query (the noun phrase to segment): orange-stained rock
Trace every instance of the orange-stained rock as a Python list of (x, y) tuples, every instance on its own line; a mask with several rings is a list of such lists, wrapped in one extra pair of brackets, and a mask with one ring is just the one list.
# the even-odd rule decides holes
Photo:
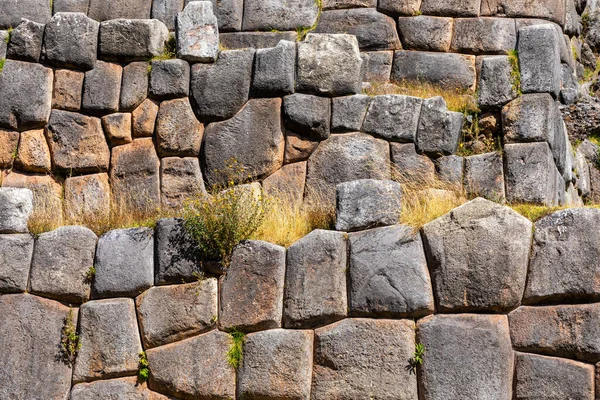
[(154, 101), (146, 98), (132, 113), (132, 119), (133, 133), (134, 137), (149, 137), (153, 136), (156, 119), (159, 109), (159, 105)]
[(313, 141), (298, 134), (291, 132), (286, 132), (285, 139), (285, 144), (284, 163), (293, 163), (307, 160), (308, 158), (317, 147), (319, 143), (318, 141)]
[(297, 206), (301, 205), (303, 199), (304, 193), (306, 174), (306, 162), (299, 162), (297, 163), (285, 165), (279, 170), (267, 178), (263, 182), (263, 187), (265, 194), (272, 196), (284, 202), (288, 202), (293, 206)]
[(10, 167), (12, 164), (19, 140), (19, 132), (8, 131), (0, 129), (0, 169)]
[(53, 108), (71, 111), (79, 111), (81, 107), (83, 80), (84, 82), (84, 73), (82, 72), (67, 70), (56, 70), (54, 77), (54, 87), (52, 104)]
[(114, 113), (102, 117), (102, 124), (105, 133), (110, 142), (114, 146), (130, 143), (132, 140), (132, 115), (128, 113)]
[(170, 157), (161, 159), (161, 192), (163, 205), (173, 207), (178, 207), (183, 205), (186, 200), (201, 194), (206, 194), (205, 188), (198, 159), (194, 157), (181, 158), (177, 157)]
[(72, 177), (66, 179), (65, 184), (64, 205), (65, 217), (73, 223), (79, 222), (80, 223), (91, 219), (109, 215), (110, 209), (111, 195), (108, 174), (104, 173)]
[(43, 172), (51, 172), (51, 157), (49, 148), (45, 138), (43, 130), (33, 130), (21, 133), (16, 162), (17, 167), (25, 171), (45, 173)]

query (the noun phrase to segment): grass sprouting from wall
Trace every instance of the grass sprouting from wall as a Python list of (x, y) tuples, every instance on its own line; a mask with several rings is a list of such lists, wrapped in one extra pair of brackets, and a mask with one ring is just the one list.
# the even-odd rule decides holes
[(515, 49), (508, 51), (507, 56), (508, 54), (508, 60), (510, 64), (511, 68), (511, 74), (512, 88), (518, 95), (522, 95), (521, 84), (521, 77), (519, 61), (518, 53), (519, 52)]
[(236, 370), (238, 369), (241, 364), (243, 357), (243, 348), (246, 336), (244, 333), (234, 329), (230, 334), (231, 344), (230, 348), (227, 353), (227, 361), (230, 366)]

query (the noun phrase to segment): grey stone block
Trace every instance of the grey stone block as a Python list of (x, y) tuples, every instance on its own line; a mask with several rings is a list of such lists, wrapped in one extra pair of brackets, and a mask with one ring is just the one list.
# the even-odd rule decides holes
[[(438, 315), (419, 320), (417, 325), (418, 333), (417, 341), (426, 347), (425, 361), (421, 367), (421, 385), (424, 398), (434, 400), (452, 400), (475, 399), (482, 396), (490, 400), (507, 400), (512, 398), (513, 368), (514, 363), (507, 318), (502, 315), (488, 315), (463, 314), (459, 315)], [(466, 347), (470, 349), (469, 353), (463, 352)]]
[(119, 111), (119, 101), (121, 90), (122, 68), (119, 64), (97, 61), (93, 69), (85, 73), (82, 101), (82, 109), (92, 114), (102, 115)]
[(412, 50), (436, 51), (449, 52), (453, 29), (453, 18), (426, 16), (420, 15), (413, 17), (400, 17), (398, 20), (398, 28), (403, 49)]
[(179, 12), (183, 10), (185, 2), (184, 0), (152, 0), (152, 13), (151, 15), (152, 19), (156, 19), (164, 23), (167, 28), (171, 31), (175, 30), (176, 26), (176, 18)]
[(150, 65), (151, 69), (149, 87), (149, 93), (151, 97), (162, 100), (189, 96), (190, 66), (186, 61), (177, 59), (170, 60), (160, 60), (152, 61)]
[(146, 62), (133, 62), (123, 67), (121, 90), (119, 107), (121, 111), (132, 111), (135, 109), (146, 99), (148, 91), (148, 70), (149, 64)]
[(417, 133), (415, 142), (417, 151), (431, 156), (450, 155), (455, 153), (460, 139), (464, 118), (463, 113), (448, 111), (445, 101), (442, 97), (435, 97), (423, 100)]
[[(0, 295), (0, 360), (0, 397), (7, 399), (64, 399), (68, 397), (71, 384), (72, 367), (61, 359), (61, 331), (69, 312), (69, 308), (57, 302), (26, 294)], [(77, 325), (77, 311), (75, 309), (72, 322)]]
[(415, 326), (412, 320), (346, 319), (334, 324), (315, 330), (315, 343), (313, 377), (311, 399), (322, 400), (336, 398), (360, 399), (375, 398), (388, 398), (411, 399), (417, 398), (417, 376), (409, 373), (404, 367), (414, 351), (415, 342), (414, 333)]
[(284, 327), (289, 328), (312, 328), (325, 325), (344, 318), (347, 314), (347, 295), (346, 284), (347, 250), (346, 240), (343, 234), (335, 231), (315, 230), (289, 247), (287, 254), (287, 263), (285, 287), (284, 312)]
[(289, 30), (294, 30), (299, 27), (311, 27), (317, 19), (319, 13), (319, 9), (316, 2), (312, 0), (294, 0), (283, 2), (279, 0), (248, 0), (244, 1), (243, 26), (243, 31), (268, 31), (274, 29), (282, 31)]
[(222, 277), (220, 283), (219, 322), (220, 328), (227, 330), (236, 328), (246, 332), (270, 329), (281, 327), (282, 321), (285, 272), (285, 248), (262, 241), (245, 241), (238, 245), (233, 252), (231, 262), (226, 275)]
[(89, 6), (90, 0), (54, 0), (52, 4), (53, 12), (54, 14), (61, 13), (70, 12), (75, 13), (75, 12), (87, 14)]
[(220, 33), (219, 38), (221, 46), (230, 50), (250, 48), (260, 49), (265, 48), (272, 48), (278, 45), (281, 40), (292, 42), (297, 40), (297, 31), (287, 31), (281, 32), (275, 31), (277, 32), (228, 32)]
[(479, 14), (481, 0), (426, 0), (422, 0), (420, 11), (424, 14), (429, 15), (436, 15), (452, 17), (477, 17)]
[(375, 8), (355, 8), (355, 9), (322, 11), (315, 33), (346, 34), (355, 35), (358, 41), (361, 50), (393, 50), (401, 48), (401, 43), (399, 39), (394, 20), (386, 15), (378, 12)]
[(502, 111), (502, 124), (504, 132), (504, 138), (507, 143), (526, 142), (547, 142), (551, 146), (554, 141), (554, 137), (556, 129), (555, 125), (556, 121), (557, 109), (551, 96), (546, 93), (541, 93), (537, 94), (526, 94), (519, 97), (505, 106)]
[(474, 197), (480, 196), (499, 203), (504, 202), (506, 198), (502, 155), (496, 152), (492, 152), (483, 154), (465, 157), (464, 162), (464, 186), (466, 191), (469, 196)]
[(5, 59), (7, 51), (8, 43), (10, 35), (8, 31), (6, 30), (0, 30), (0, 59)]
[(191, 281), (195, 279), (195, 275), (201, 273), (200, 264), (200, 258), (194, 241), (187, 233), (182, 220), (176, 219), (162, 219), (158, 221), (155, 234), (156, 236), (156, 255), (155, 284), (160, 285), (162, 284), (179, 283), (183, 281)]
[(569, 105), (577, 103), (580, 99), (579, 86), (576, 73), (573, 71), (571, 69), (567, 64), (563, 63), (561, 66), (561, 82), (560, 101), (564, 104)]
[(333, 9), (356, 8), (362, 7), (373, 8), (377, 7), (377, 0), (323, 0), (323, 10)]
[(219, 34), (217, 22), (217, 18), (213, 12), (213, 6), (211, 2), (207, 1), (194, 1), (187, 4), (183, 11), (178, 14), (176, 22), (177, 44), (177, 57), (193, 63), (198, 62), (211, 63), (215, 61), (219, 53)]
[(252, 70), (255, 50), (251, 49), (223, 51), (215, 64), (195, 64), (192, 68), (191, 95), (197, 116), (203, 121), (217, 121), (230, 119), (241, 109), (248, 100), (252, 77)]
[[(478, 198), (425, 225), (423, 229), (423, 239), (427, 253), (439, 310), (455, 312), (484, 311), (504, 311), (512, 309), (520, 304), (525, 285), (531, 240), (532, 223), (511, 209), (481, 198)], [(468, 270), (464, 269), (464, 265), (474, 266)], [(481, 247), (481, 243), (487, 243), (486, 248)]]
[(402, 1), (392, 0), (378, 0), (378, 9), (389, 14), (397, 15), (412, 16), (420, 12), (421, 0), (406, 0)]
[[(98, 53), (101, 58), (109, 60), (113, 60), (121, 62), (128, 61), (146, 61), (152, 57), (160, 55), (163, 51), (165, 44), (169, 37), (169, 32), (167, 27), (161, 22), (157, 20), (141, 19), (112, 19), (101, 23), (100, 28)], [(93, 17), (90, 8), (90, 17), (96, 19)]]
[(264, 49), (257, 49), (254, 62), (254, 74), (252, 86), (252, 91), (254, 95), (268, 97), (280, 96), (288, 94), (294, 93), (295, 89), (296, 47), (295, 42), (285, 41), (280, 41), (275, 47)]
[(394, 63), (392, 69), (391, 79), (399, 81), (405, 80), (412, 81), (417, 81), (421, 80), (453, 89), (466, 90), (470, 90), (474, 87), (476, 79), (475, 62), (475, 56), (446, 53), (434, 53), (410, 51), (396, 51), (394, 57)]
[(363, 63), (362, 67), (363, 71), (363, 77), (362, 75), (363, 82), (378, 83), (385, 83), (389, 82), (391, 73), (394, 51), (372, 51), (370, 52), (361, 52), (361, 56), (363, 59)]
[(52, 101), (53, 71), (39, 64), (10, 60), (6, 60), (0, 76), (0, 114), (0, 127), (21, 131), (43, 127), (47, 123), (50, 116)]
[(66, 302), (79, 304), (88, 300), (90, 296), (91, 281), (87, 276), (93, 266), (97, 240), (97, 236), (87, 228), (79, 226), (65, 226), (50, 232), (42, 233), (36, 240), (31, 268), (30, 283), (30, 291), (34, 294), (38, 294)]
[(576, 185), (582, 197), (586, 197), (590, 195), (591, 189), (591, 183), (590, 168), (583, 153), (578, 149), (575, 154), (575, 163)]
[(52, 10), (49, 2), (45, 0), (8, 0), (3, 2), (2, 7), (2, 13), (0, 16), (0, 28), (6, 28), (15, 27), (20, 23), (21, 19), (28, 19), (43, 24), (48, 22), (52, 16)]
[(371, 101), (370, 97), (366, 95), (353, 95), (351, 96), (339, 97), (332, 99), (331, 132), (353, 132), (360, 131), (361, 128), (366, 115), (367, 109)]
[(456, 184), (462, 187), (463, 181), (464, 158), (459, 156), (453, 155), (449, 156), (443, 156), (435, 160), (435, 162), (438, 175), (441, 180), (446, 182)]
[(132, 228), (111, 231), (101, 236), (98, 242), (95, 265), (96, 271), (93, 284), (93, 297), (134, 297), (153, 285), (154, 279), (154, 254), (153, 231), (148, 228)]
[(135, 400), (169, 400), (169, 398), (149, 390), (144, 384), (140, 384), (136, 377), (128, 377), (99, 381), (88, 383), (81, 383), (74, 385), (71, 391), (71, 395), (70, 400), (93, 400), (105, 398), (119, 398)]
[(507, 56), (488, 56), (481, 59), (481, 71), (479, 75), (478, 90), (478, 102), (479, 106), (485, 108), (500, 107), (514, 99), (517, 95), (515, 85), (511, 76), (512, 68)]
[(519, 29), (519, 37), (518, 46), (519, 62), (521, 77), (521, 88), (524, 93), (537, 93), (546, 92), (551, 93), (554, 97), (558, 96), (560, 89), (561, 66), (559, 42), (562, 38), (557, 33), (554, 27), (548, 23), (544, 25), (535, 25), (524, 27)]
[(328, 138), (330, 134), (331, 102), (329, 98), (297, 93), (284, 97), (283, 102), (284, 121), (287, 127), (293, 131), (309, 137), (315, 140), (324, 140)]
[(93, 69), (96, 63), (97, 55), (98, 39), (100, 24), (89, 18), (84, 13), (57, 13), (45, 27), (43, 52), (46, 60), (49, 64), (59, 67), (87, 70)]
[(29, 20), (23, 19), (10, 34), (10, 40), (6, 55), (7, 58), (15, 59), (24, 61), (37, 62), (39, 61), (42, 48), (42, 41), (44, 34), (44, 25)]
[[(499, 10), (508, 17), (519, 17), (540, 18), (554, 21), (558, 24), (563, 24), (565, 17), (565, 2), (558, 0), (551, 0), (540, 2), (523, 2), (508, 0), (482, 0), (482, 14), (493, 15)], [(495, 7), (490, 7), (490, 5), (495, 5)], [(488, 7), (485, 7), (487, 2)]]
[(164, 345), (206, 332), (216, 325), (217, 311), (217, 279), (209, 278), (198, 282), (180, 285), (172, 285), (152, 288), (137, 297), (136, 302), (139, 319), (142, 340), (146, 349)]
[(370, 179), (339, 183), (336, 188), (337, 203), (336, 212), (336, 229), (342, 231), (356, 231), (380, 226), (397, 224), (400, 219), (402, 191), (401, 185), (393, 181), (381, 181)]
[(454, 20), (454, 31), (452, 41), (451, 50), (456, 52), (478, 54), (505, 54), (509, 51), (515, 49), (517, 42), (517, 36), (515, 20), (506, 18), (459, 18)]
[(113, 378), (136, 374), (138, 370), (139, 359), (138, 355), (143, 351), (139, 336), (134, 301), (130, 299), (108, 299), (104, 300), (90, 301), (80, 306), (79, 323), (79, 342), (81, 346), (78, 352), (73, 371), (73, 383), (102, 379)]
[(420, 234), (413, 232), (407, 225), (374, 229), (349, 235), (350, 253), (348, 292), (349, 296), (349, 308), (351, 315), (365, 317), (406, 318), (421, 317), (434, 312), (434, 301), (429, 273)]
[[(240, 31), (242, 28), (242, 22), (244, 10), (244, 0), (210, 0), (213, 4), (213, 8), (218, 20), (219, 31), (223, 32)], [(190, 2), (192, 0), (186, 0), (186, 4)]]
[(157, 116), (155, 133), (157, 138), (158, 153), (160, 157), (176, 156), (187, 157), (198, 157), (200, 150), (204, 129), (203, 125), (196, 119), (188, 98), (170, 100), (162, 102)]
[(390, 140), (404, 142), (413, 142), (416, 137), (423, 99), (415, 97), (400, 95), (383, 95), (381, 96), (375, 96), (371, 101), (362, 127), (362, 131)]
[(27, 222), (33, 210), (33, 192), (28, 189), (6, 187), (2, 187), (0, 191), (0, 233), (27, 233), (28, 229)]
[(88, 14), (89, 17), (98, 21), (103, 21), (119, 19), (139, 19), (141, 20), (150, 18), (151, 12), (152, 2), (145, 0), (90, 0), (90, 4)]
[(390, 143), (391, 155), (391, 159), (394, 169), (394, 173), (400, 176), (403, 181), (410, 182), (412, 181), (427, 185), (435, 181), (435, 165), (429, 157), (417, 153), (414, 143)]
[(362, 63), (356, 38), (346, 34), (311, 34), (307, 35), (306, 40), (297, 44), (298, 52), (296, 79), (296, 89), (300, 92), (333, 97), (344, 95), (361, 93), (361, 67)]
[(28, 280), (34, 245), (34, 241), (32, 236), (25, 234), (13, 234), (11, 235), (0, 235), (0, 292), (6, 293), (23, 292), (27, 291)]
[(179, 208), (185, 206), (187, 201), (199, 196), (207, 195), (205, 188), (198, 158), (196, 157), (187, 157), (183, 158), (177, 157), (168, 157), (161, 160), (161, 193), (162, 203), (164, 207)]

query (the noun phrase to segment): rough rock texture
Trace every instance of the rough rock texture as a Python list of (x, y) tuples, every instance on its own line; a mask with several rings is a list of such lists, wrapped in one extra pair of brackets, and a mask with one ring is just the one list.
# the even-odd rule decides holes
[(93, 297), (133, 297), (152, 286), (154, 281), (154, 242), (152, 228), (131, 228), (129, 229), (120, 229), (111, 231), (101, 236), (98, 242), (95, 264), (96, 272), (93, 283)]
[(423, 344), (426, 349), (425, 361), (421, 367), (422, 398), (434, 400), (491, 399), (507, 400), (512, 399), (513, 358), (507, 316), (464, 314), (461, 315), (436, 315), (419, 320), (417, 325), (418, 333), (417, 342)]
[(200, 151), (204, 129), (203, 125), (196, 119), (188, 98), (165, 101), (161, 103), (156, 122), (156, 133), (159, 157), (177, 156), (186, 157), (186, 156), (197, 157)]
[(521, 88), (524, 93), (532, 93), (549, 92), (555, 96), (559, 95), (561, 76), (560, 51), (558, 42), (561, 39), (552, 25), (548, 24), (542, 25), (535, 25), (524, 27), (519, 30), (519, 40), (518, 44), (519, 64), (521, 76)]
[(206, 194), (206, 192), (200, 167), (199, 160), (195, 157), (188, 157), (184, 158), (174, 157), (169, 157), (161, 160), (161, 189), (162, 205), (170, 207), (180, 207), (184, 206), (186, 200), (193, 198), (196, 196)]
[(480, 196), (501, 203), (505, 201), (505, 186), (503, 170), (503, 162), (502, 155), (496, 152), (488, 153), (470, 156), (464, 158), (464, 184), (466, 192), (470, 196)]
[(177, 15), (176, 29), (177, 37), (177, 56), (192, 63), (201, 62), (215, 62), (219, 52), (219, 34), (217, 22), (217, 18), (213, 12), (213, 4), (207, 1), (200, 2), (189, 2), (186, 6), (184, 10)]
[(0, 114), (0, 127), (8, 128), (21, 131), (29, 129), (41, 128), (47, 123), (51, 113), (53, 74), (52, 70), (39, 64), (10, 60), (6, 60), (0, 76)]
[[(414, 322), (409, 320), (346, 319), (334, 324), (315, 330), (315, 349), (311, 398), (316, 400), (338, 398), (350, 399), (367, 398), (408, 400), (417, 398), (417, 376), (409, 373), (405, 368), (406, 362), (412, 355), (415, 346), (414, 329)], [(369, 365), (366, 369), (361, 366)]]
[(289, 247), (287, 253), (286, 278), (284, 308), (284, 327), (289, 328), (311, 328), (325, 325), (343, 318), (348, 314), (346, 282), (347, 252), (346, 240), (343, 233), (321, 230), (315, 230)]
[(353, 132), (360, 131), (367, 112), (371, 99), (369, 96), (361, 94), (336, 98), (332, 99), (331, 130), (333, 132)]
[(191, 95), (197, 116), (203, 121), (218, 121), (232, 118), (244, 105), (248, 100), (251, 83), (253, 62), (255, 50), (251, 49), (223, 51), (216, 62), (212, 64), (195, 64), (192, 68)]
[(90, 0), (54, 0), (52, 4), (53, 4), (53, 10), (54, 14), (61, 13), (69, 12), (73, 12), (87, 13), (89, 6)]
[(54, 89), (52, 103), (52, 107), (69, 111), (79, 111), (81, 107), (83, 82), (84, 80), (84, 73), (82, 72), (67, 70), (55, 70), (54, 81)]
[(439, 96), (423, 100), (421, 110), (415, 144), (418, 152), (432, 156), (439, 155), (446, 155), (455, 154), (460, 138), (464, 117), (461, 113), (449, 111), (443, 98)]
[(507, 56), (490, 56), (488, 57), (483, 57), (481, 65), (481, 71), (479, 75), (478, 90), (479, 90), (478, 103), (480, 107), (495, 107), (502, 106), (516, 97), (517, 95), (511, 74), (512, 70), (509, 60)]
[(96, 174), (70, 177), (65, 180), (64, 195), (64, 208), (65, 216), (68, 220), (73, 222), (89, 220), (100, 217), (101, 218), (109, 215), (111, 207), (111, 190), (107, 173)]
[(92, 19), (88, 18), (84, 13), (58, 13), (54, 15), (52, 19), (46, 26), (44, 32), (44, 44), (43, 51), (46, 61), (51, 65), (64, 68), (69, 68), (87, 70), (93, 69), (96, 63), (99, 31), (100, 24)]
[(464, 158), (456, 155), (449, 156), (444, 156), (436, 159), (436, 168), (439, 178), (443, 181), (450, 183), (461, 185), (463, 184), (463, 178)]
[[(0, 326), (0, 379), (3, 383), (0, 387), (0, 397), (8, 399), (67, 399), (71, 383), (71, 367), (61, 359), (60, 347), (61, 343), (61, 331), (63, 327), (64, 321), (68, 314), (69, 308), (57, 302), (26, 294), (0, 295), (0, 318), (3, 322)], [(77, 313), (74, 312), (74, 323), (77, 324)]]
[(190, 67), (186, 61), (178, 59), (171, 59), (167, 60), (156, 60), (151, 62), (151, 68), (149, 84), (149, 93), (151, 97), (163, 100), (181, 97), (186, 97), (189, 95)]
[(200, 259), (195, 243), (187, 233), (181, 219), (162, 219), (157, 222), (155, 233), (156, 241), (155, 240), (156, 251), (155, 278), (155, 284), (159, 285), (173, 283), (178, 283), (195, 280), (195, 275), (200, 274), (199, 263)]
[(285, 133), (285, 138), (284, 163), (293, 163), (307, 160), (318, 146), (320, 142), (311, 140), (293, 132), (287, 131)]
[(358, 8), (360, 9), (337, 10), (323, 11), (318, 22), (315, 32), (320, 33), (341, 33), (355, 35), (358, 41), (361, 50), (389, 50), (400, 49), (401, 45), (395, 25), (394, 20), (386, 15), (378, 12), (375, 8)]
[(402, 48), (408, 50), (437, 51), (448, 52), (452, 38), (453, 22), (452, 18), (426, 16), (420, 15), (413, 17), (400, 17), (398, 20), (398, 28), (402, 42)]
[(327, 98), (298, 93), (284, 97), (283, 102), (284, 121), (287, 127), (293, 131), (304, 135), (316, 140), (324, 140), (328, 138), (330, 134), (331, 106), (331, 100)]
[(132, 111), (138, 107), (146, 98), (148, 90), (148, 71), (149, 63), (145, 62), (133, 62), (123, 67), (120, 101), (120, 110), (125, 111)]
[(0, 17), (0, 27), (3, 28), (14, 27), (18, 25), (22, 18), (28, 19), (40, 23), (45, 23), (49, 21), (52, 15), (50, 3), (44, 0), (8, 0), (3, 2), (2, 14)]
[(132, 142), (132, 115), (128, 113), (115, 113), (102, 117), (101, 121), (106, 135), (111, 145), (115, 146), (130, 143)]
[(18, 132), (9, 131), (0, 129), (0, 169), (7, 169), (13, 164), (14, 160), (14, 154), (17, 152), (20, 135)]
[[(559, 24), (563, 24), (565, 17), (565, 6), (563, 2), (558, 0), (553, 0), (541, 2), (526, 2), (506, 0), (483, 0), (481, 14), (491, 15), (497, 12), (497, 10), (503, 10), (505, 15), (509, 17), (521, 17), (542, 18), (551, 20)], [(490, 5), (496, 5), (496, 7), (490, 7)]]
[(20, 134), (20, 138), (17, 157), (15, 160), (15, 165), (25, 171), (45, 173), (43, 172), (51, 172), (51, 167), (52, 169), (50, 152), (43, 130), (33, 130), (31, 131), (23, 132)]
[(112, 398), (128, 400), (168, 400), (167, 397), (151, 391), (147, 389), (146, 385), (139, 383), (136, 377), (128, 377), (115, 379), (98, 381), (89, 383), (81, 383), (76, 385), (72, 388), (70, 400), (94, 400), (106, 398)]
[(568, 358), (572, 358), (594, 363), (600, 361), (600, 327), (597, 322), (600, 317), (600, 308), (599, 303), (593, 304), (548, 306), (542, 307), (520, 307), (509, 314), (512, 343), (516, 350)]
[(297, 58), (296, 87), (298, 91), (319, 95), (332, 97), (350, 94), (360, 93), (361, 87), (361, 72), (362, 60), (359, 52), (358, 43), (355, 37), (347, 34), (311, 34), (306, 35), (306, 39), (297, 45)]
[(285, 165), (279, 170), (265, 179), (262, 183), (264, 194), (289, 203), (294, 207), (302, 205), (305, 187), (307, 163), (304, 161)]
[(154, 287), (145, 292), (136, 299), (141, 335), (145, 348), (150, 348), (159, 346), (200, 334), (212, 328), (216, 322), (217, 312), (217, 280), (213, 277), (198, 282), (181, 285), (174, 285), (159, 287)]
[(33, 252), (34, 241), (32, 236), (25, 234), (14, 234), (10, 235), (0, 235), (0, 292), (6, 293), (19, 292), (23, 292), (27, 289), (30, 266)]
[(215, 399), (224, 400), (234, 398), (236, 386), (236, 372), (227, 362), (227, 354), (231, 345), (230, 335), (216, 330), (205, 334), (161, 347), (148, 350), (147, 354), (150, 371), (150, 388), (185, 399)]
[(171, 32), (176, 28), (176, 18), (179, 12), (183, 10), (186, 1), (182, 0), (152, 0), (152, 19), (156, 19), (164, 23)]
[[(511, 209), (481, 198), (478, 198), (425, 225), (423, 231), (425, 246), (427, 252), (439, 309), (445, 311), (459, 312), (472, 311), (502, 311), (509, 310), (519, 305), (524, 290), (531, 239), (532, 223)], [(465, 264), (471, 266), (468, 270), (464, 268)]]
[(480, 54), (505, 54), (516, 47), (517, 41), (517, 34), (514, 20), (505, 18), (459, 18), (454, 20), (454, 31), (451, 48), (452, 51), (463, 53)]
[(479, 15), (480, 7), (480, 0), (451, 0), (447, 1), (441, 0), (422, 0), (420, 11), (424, 14), (433, 15), (439, 15), (457, 17), (476, 17)]
[(551, 96), (547, 93), (541, 93), (537, 94), (526, 94), (519, 97), (505, 106), (502, 110), (502, 124), (506, 143), (524, 142), (547, 142), (551, 147), (554, 143), (555, 125), (557, 109)]
[[(63, 221), (62, 204), (62, 196), (63, 190), (62, 186), (58, 183), (49, 175), (42, 175), (24, 174), (13, 172), (4, 176), (2, 184), (4, 188), (25, 188), (30, 189), (33, 193), (33, 207), (26, 210), (33, 210), (33, 212), (20, 210), (20, 218), (24, 218), (22, 221), (23, 227), (26, 227), (25, 214), (29, 215), (31, 212), (31, 218), (34, 219), (45, 216), (50, 215), (54, 216), (56, 224), (60, 225)], [(0, 233), (6, 233), (4, 231), (0, 222)], [(2, 211), (0, 211), (0, 219), (2, 219)], [(10, 217), (9, 219), (4, 221), (11, 221)]]
[(374, 229), (349, 235), (350, 254), (348, 292), (349, 296), (349, 308), (351, 315), (366, 317), (374, 316), (394, 318), (421, 317), (434, 312), (434, 301), (430, 279), (420, 234), (414, 232), (406, 225)]
[(402, 1), (392, 0), (378, 0), (378, 9), (387, 13), (397, 15), (407, 15), (411, 16), (416, 14), (420, 12), (421, 0), (406, 0)]
[(39, 62), (42, 46), (42, 39), (44, 35), (44, 25), (36, 22), (24, 19), (20, 22), (10, 34), (10, 40), (6, 54), (6, 57), (19, 60), (33, 62)]
[(414, 142), (417, 132), (423, 99), (417, 97), (400, 95), (383, 95), (381, 96), (375, 96), (371, 101), (362, 127), (362, 131), (381, 137), (387, 140), (406, 142)]
[(254, 74), (252, 86), (252, 91), (254, 95), (268, 97), (279, 96), (294, 93), (295, 89), (295, 76), (296, 44), (293, 42), (281, 40), (274, 48), (257, 49), (254, 62)]
[(46, 135), (51, 148), (53, 167), (61, 171), (86, 172), (95, 172), (109, 169), (110, 153), (104, 135), (100, 119), (66, 111), (53, 110), (48, 124), (46, 128)]
[(150, 1), (138, 0), (90, 0), (89, 10), (88, 13), (89, 17), (99, 21), (112, 20), (119, 18), (134, 19), (146, 19), (150, 18), (152, 2)]
[(245, 167), (247, 172), (255, 178), (264, 177), (278, 170), (283, 163), (284, 139), (281, 127), (281, 99), (254, 99), (249, 101), (235, 117), (227, 121), (212, 124), (208, 125), (205, 131), (202, 158), (204, 165), (205, 177), (209, 185), (221, 183), (227, 162), (233, 159)]
[(594, 400), (594, 366), (574, 361), (557, 358), (521, 353), (517, 353), (515, 360), (516, 365), (515, 372), (515, 398), (520, 400), (535, 399), (571, 399)]
[(27, 233), (28, 229), (27, 225), (28, 219), (33, 210), (33, 195), (32, 191), (28, 189), (24, 189), (8, 187), (0, 188), (0, 233)]
[(97, 114), (102, 115), (118, 111), (119, 107), (119, 98), (121, 90), (122, 68), (119, 64), (97, 61), (93, 69), (85, 73), (82, 101), (82, 109), (91, 114)]
[(392, 66), (394, 51), (372, 51), (370, 52), (362, 52), (361, 56), (363, 59), (363, 82), (384, 83), (389, 82)]
[[(242, 21), (244, 9), (244, 4), (243, 0), (210, 0), (213, 4), (214, 11), (217, 17), (220, 31), (226, 32), (231, 31), (240, 31), (242, 28)], [(190, 0), (186, 0), (187, 4)]]
[(268, 398), (303, 399), (310, 399), (310, 394), (312, 373), (313, 339), (313, 331), (306, 331), (276, 329), (248, 335), (244, 345), (244, 354), (238, 375), (238, 398), (243, 399)]
[(285, 261), (285, 248), (262, 241), (245, 241), (238, 245), (233, 252), (231, 262), (226, 275), (221, 278), (220, 285), (219, 320), (220, 327), (227, 330), (236, 328), (246, 332), (276, 328), (281, 327), (284, 287)]
[(394, 165), (394, 173), (405, 179), (414, 180), (421, 182), (432, 182), (435, 178), (435, 165), (429, 157), (417, 153), (414, 143), (390, 143), (391, 155), (391, 160)]
[(293, 0), (282, 2), (279, 0), (244, 0), (243, 27), (243, 31), (268, 31), (274, 29), (282, 31), (287, 30), (294, 30), (298, 27), (311, 27), (315, 22), (319, 13), (317, 3), (312, 0)]
[(295, 42), (298, 35), (296, 31), (278, 32), (280, 31), (266, 32), (247, 32), (239, 32), (221, 33), (219, 36), (220, 44), (229, 49), (242, 49), (252, 47), (258, 49), (275, 47), (281, 40)]
[(80, 307), (79, 322), (80, 331), (79, 338), (81, 345), (74, 365), (73, 378), (74, 383), (132, 375), (138, 372), (139, 354), (143, 349), (139, 338), (134, 301), (130, 299), (107, 299), (87, 302)]
[(30, 292), (70, 303), (81, 303), (89, 300), (91, 283), (87, 275), (94, 263), (94, 258), (97, 240), (97, 236), (89, 229), (81, 226), (65, 226), (50, 232), (43, 233), (37, 237), (31, 266), (30, 285)]
[[(155, 56), (159, 56), (163, 51), (165, 43), (169, 36), (169, 32), (166, 26), (161, 22), (157, 20), (143, 19), (110, 19), (100, 24), (100, 29), (98, 54), (101, 58), (123, 62), (124, 61), (146, 61)], [(90, 17), (94, 18), (90, 9)], [(92, 0), (100, 2), (105, 0)]]
[(158, 103), (149, 99), (145, 99), (132, 113), (132, 121), (133, 137), (150, 137), (154, 135), (155, 124), (159, 109)]

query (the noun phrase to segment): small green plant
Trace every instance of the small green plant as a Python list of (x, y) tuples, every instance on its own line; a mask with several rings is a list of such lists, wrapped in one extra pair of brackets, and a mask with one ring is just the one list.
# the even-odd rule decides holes
[(416, 373), (418, 367), (422, 366), (424, 360), (425, 348), (424, 344), (419, 343), (415, 345), (415, 350), (413, 354), (412, 358), (409, 359), (409, 363), (406, 368), (410, 373)]
[(149, 365), (146, 353), (143, 350), (139, 355), (139, 359), (138, 380), (140, 382), (145, 382), (148, 380), (150, 371), (149, 369)]
[(521, 84), (521, 78), (519, 62), (518, 53), (519, 52), (515, 49), (508, 51), (508, 58), (511, 68), (511, 74), (512, 88), (518, 95), (522, 95)]
[(241, 363), (243, 356), (243, 348), (245, 340), (246, 334), (235, 329), (230, 333), (231, 341), (231, 346), (227, 354), (227, 360), (230, 366), (237, 370)]
[(14, 29), (11, 27), (10, 26), (7, 30), (7, 35), (5, 39), (5, 42), (8, 44), (10, 41), (12, 34), (12, 33)]
[(61, 346), (62, 354), (64, 361), (70, 365), (74, 364), (78, 351), (82, 345), (79, 341), (79, 336), (76, 331), (76, 327), (74, 321), (74, 315), (72, 307), (68, 313), (64, 320), (64, 323), (61, 334)]
[(92, 282), (96, 273), (96, 270), (94, 266), (92, 266), (87, 270), (86, 275), (87, 282)]
[(419, 10), (417, 10), (413, 12), (412, 15), (413, 16), (418, 16), (422, 15), (422, 12)]
[(315, 3), (318, 9), (318, 13), (314, 23), (312, 26), (300, 26), (296, 27), (297, 39), (297, 41), (301, 41), (305, 38), (308, 33), (312, 31), (316, 28), (321, 16), (323, 8), (322, 0), (315, 0)]
[(583, 30), (586, 31), (589, 25), (590, 21), (590, 17), (589, 13), (586, 12), (581, 15), (581, 21)]
[(0, 71), (1, 73), (4, 67), (5, 63), (6, 60), (4, 59), (0, 59)]
[[(176, 38), (174, 34), (170, 34), (168, 39), (165, 44), (163, 51), (160, 55), (152, 57), (150, 61), (168, 60), (176, 58), (177, 50), (177, 45)], [(149, 74), (151, 71), (149, 69)]]

